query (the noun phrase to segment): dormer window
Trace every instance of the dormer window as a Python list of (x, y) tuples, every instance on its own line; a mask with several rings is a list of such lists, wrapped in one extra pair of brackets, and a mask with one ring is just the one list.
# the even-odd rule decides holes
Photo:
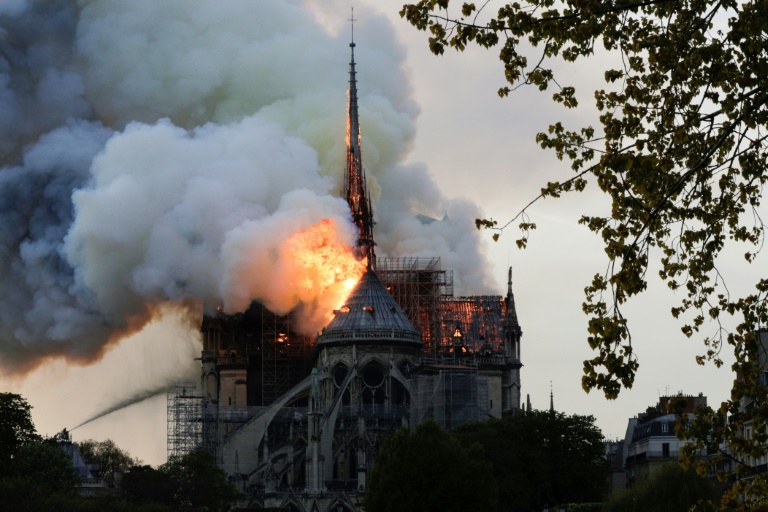
[(453, 345), (451, 351), (454, 355), (461, 354), (465, 353), (467, 351), (463, 345), (463, 334), (459, 324), (457, 323), (456, 327), (453, 334)]

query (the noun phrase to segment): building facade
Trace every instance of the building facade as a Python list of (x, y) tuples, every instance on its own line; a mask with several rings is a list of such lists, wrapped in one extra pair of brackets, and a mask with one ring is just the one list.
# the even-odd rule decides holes
[(628, 426), (623, 449), (625, 483), (629, 488), (639, 479), (648, 475), (660, 466), (670, 462), (676, 462), (680, 454), (680, 450), (688, 441), (678, 439), (675, 433), (675, 426), (678, 418), (691, 418), (698, 407), (707, 405), (707, 399), (701, 392), (698, 396), (680, 394), (672, 396), (662, 396), (655, 406), (647, 408), (645, 412), (629, 420)]

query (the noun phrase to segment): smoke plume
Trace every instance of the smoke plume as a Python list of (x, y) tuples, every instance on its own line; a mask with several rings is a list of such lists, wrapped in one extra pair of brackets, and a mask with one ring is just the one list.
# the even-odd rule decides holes
[[(162, 307), (206, 304), (236, 311), (259, 299), (280, 314), (300, 305), (318, 304), (318, 297), (286, 289), (285, 241), (323, 221), (331, 221), (336, 242), (349, 246), (355, 237), (346, 204), (338, 196), (344, 160), (349, 47), (347, 31), (332, 33), (304, 3), (188, 0), (48, 0), (16, 0), (0, 3), (0, 289), (0, 363), (8, 372), (23, 373), (51, 355), (86, 362), (100, 355), (108, 344), (148, 323)], [(466, 201), (445, 199), (426, 169), (400, 164), (413, 138), (417, 108), (409, 98), (408, 78), (402, 68), (404, 55), (384, 17), (367, 12), (356, 25), (358, 74), (364, 163), (373, 197), (379, 255), (442, 256), (443, 266), (454, 269), (459, 293), (483, 291), (489, 281), (472, 220), (481, 212)], [(416, 213), (441, 218), (447, 213), (446, 221), (425, 223), (416, 219)]]

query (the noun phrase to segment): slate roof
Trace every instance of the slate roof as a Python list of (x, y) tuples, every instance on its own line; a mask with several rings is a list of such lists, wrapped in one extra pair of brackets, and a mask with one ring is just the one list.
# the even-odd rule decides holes
[(344, 305), (334, 312), (334, 317), (323, 330), (317, 341), (318, 346), (331, 343), (368, 342), (415, 343), (421, 345), (420, 333), (407, 318), (405, 312), (401, 309), (373, 270), (369, 268), (362, 277)]

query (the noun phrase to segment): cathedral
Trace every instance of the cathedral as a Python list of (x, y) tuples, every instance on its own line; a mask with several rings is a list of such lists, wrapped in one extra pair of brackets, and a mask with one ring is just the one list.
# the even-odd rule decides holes
[(256, 302), (247, 311), (233, 315), (221, 313), (205, 316), (202, 323), (201, 383), (177, 386), (168, 396), (168, 455), (178, 455), (200, 447), (211, 451), (253, 508), (280, 508), (299, 511), (358, 511), (379, 446), (398, 428), (411, 428), (427, 418), (451, 429), (465, 422), (511, 415), (520, 409), (520, 345), (522, 333), (516, 314), (510, 270), (506, 295), (454, 297), (452, 271), (441, 268), (439, 258), (376, 258), (373, 231), (373, 214), (361, 158), (354, 49), (352, 41), (349, 76), (348, 147), (342, 194), (349, 204), (352, 219), (358, 229), (357, 254), (368, 263), (365, 272), (345, 302), (316, 338), (296, 334), (294, 314), (278, 316)]

